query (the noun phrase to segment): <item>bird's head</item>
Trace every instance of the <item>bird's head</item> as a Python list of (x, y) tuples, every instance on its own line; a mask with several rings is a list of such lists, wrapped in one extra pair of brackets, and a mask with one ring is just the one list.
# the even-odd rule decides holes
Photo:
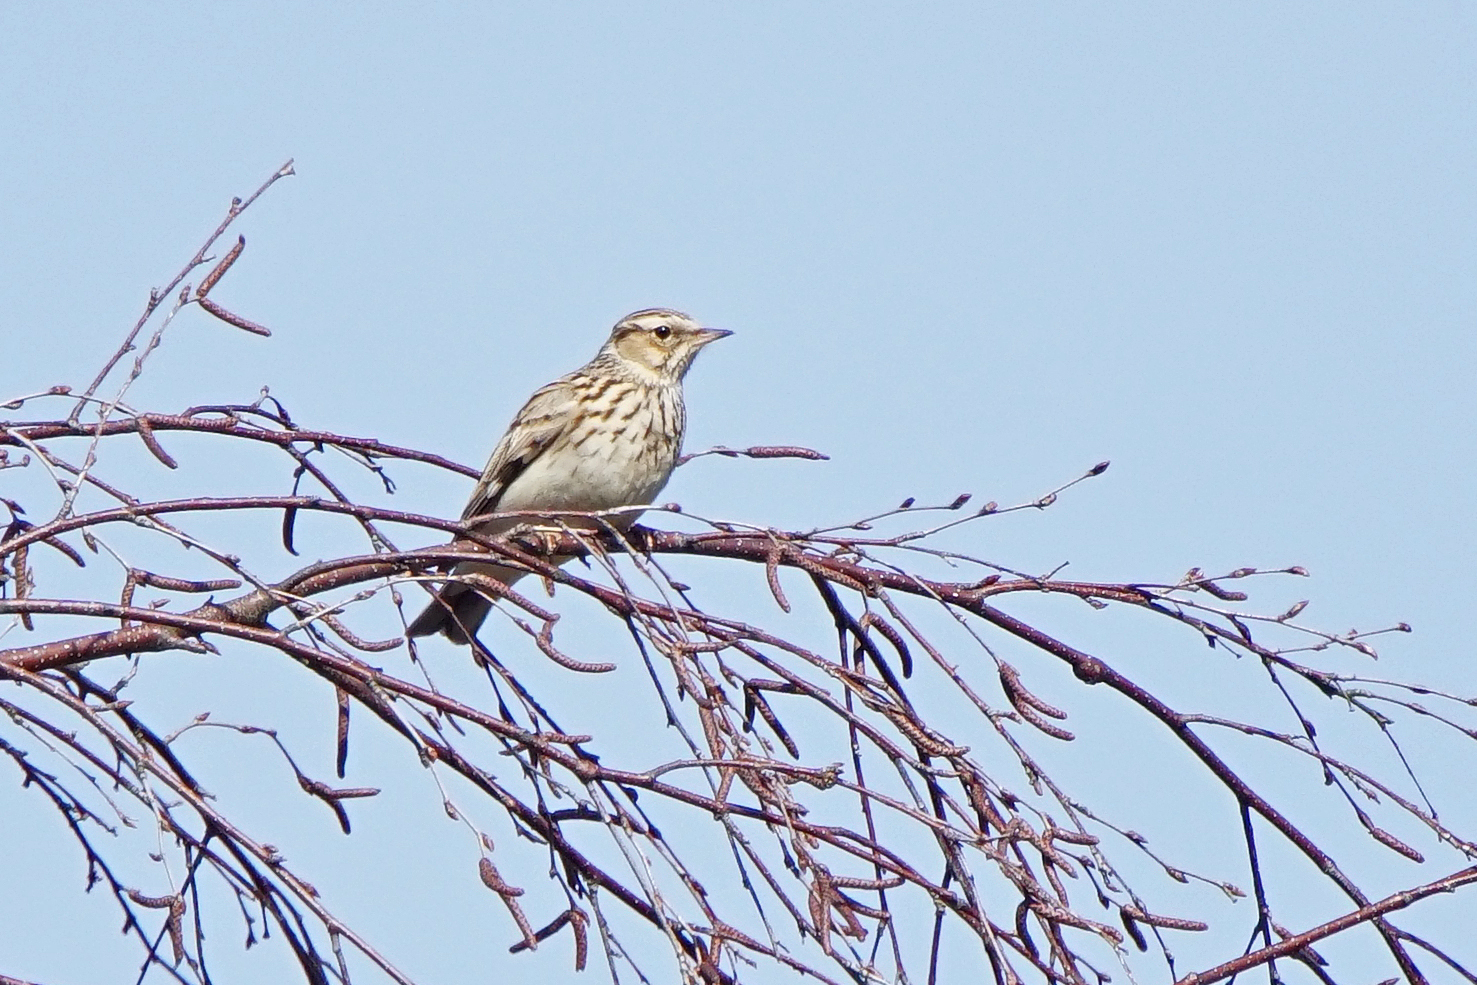
[(675, 383), (682, 379), (698, 352), (709, 343), (731, 335), (730, 331), (703, 327), (688, 315), (671, 309), (647, 309), (627, 315), (616, 324), (603, 350), (614, 356), (632, 372), (652, 375), (664, 382)]

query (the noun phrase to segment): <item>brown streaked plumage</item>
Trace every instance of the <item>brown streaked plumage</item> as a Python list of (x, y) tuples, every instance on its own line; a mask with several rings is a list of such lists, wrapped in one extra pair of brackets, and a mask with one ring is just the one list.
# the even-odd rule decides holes
[[(667, 482), (679, 458), (686, 420), (681, 381), (699, 350), (731, 332), (703, 327), (684, 313), (661, 308), (638, 311), (620, 320), (596, 356), (587, 365), (537, 390), (518, 413), (493, 452), (462, 515), (463, 522), (484, 515), (529, 511), (581, 513), (650, 504)], [(477, 631), (491, 607), (491, 601), (466, 583), (451, 581), (407, 628), (412, 637), (442, 632), (455, 643), (464, 644)], [(480, 573), (509, 586), (527, 572), (492, 563), (464, 562), (452, 574)], [(490, 516), (472, 528), (486, 536), (503, 533), (529, 518)], [(609, 519), (621, 530), (636, 522), (636, 510)], [(560, 517), (571, 526), (594, 527), (589, 518)]]

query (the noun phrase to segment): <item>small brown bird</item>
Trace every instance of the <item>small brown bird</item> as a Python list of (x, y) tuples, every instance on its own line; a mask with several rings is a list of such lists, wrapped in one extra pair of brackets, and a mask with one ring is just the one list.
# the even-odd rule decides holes
[[(589, 512), (649, 504), (666, 484), (680, 456), (685, 427), (682, 380), (700, 349), (732, 332), (703, 327), (685, 313), (667, 309), (647, 309), (620, 319), (596, 356), (583, 367), (537, 390), (515, 417), (492, 454), (462, 515), (463, 521), (486, 514), (528, 511)], [(406, 630), (412, 638), (442, 632), (454, 643), (466, 644), (490, 611), (491, 601), (468, 584), (451, 581)], [(528, 572), (492, 563), (462, 562), (452, 575), (477, 572), (509, 586)], [(497, 535), (534, 519), (526, 517), (491, 517), (472, 528), (480, 534)], [(606, 518), (617, 529), (629, 529), (639, 514), (633, 511)], [(600, 525), (589, 518), (560, 517), (572, 527), (594, 529)]]

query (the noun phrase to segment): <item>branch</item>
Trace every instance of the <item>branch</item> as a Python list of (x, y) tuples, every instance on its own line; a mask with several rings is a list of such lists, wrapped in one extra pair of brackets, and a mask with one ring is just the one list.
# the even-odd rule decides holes
[(1406, 907), (1431, 895), (1453, 892), (1462, 886), (1477, 882), (1477, 866), (1461, 870), (1434, 882), (1396, 893), (1299, 934), (1286, 938), (1275, 944), (1247, 954), (1202, 972), (1187, 975), (1177, 981), (1175, 985), (1210, 985), (1272, 961), (1295, 953), (1321, 940), (1348, 929), (1372, 921), (1386, 914)]

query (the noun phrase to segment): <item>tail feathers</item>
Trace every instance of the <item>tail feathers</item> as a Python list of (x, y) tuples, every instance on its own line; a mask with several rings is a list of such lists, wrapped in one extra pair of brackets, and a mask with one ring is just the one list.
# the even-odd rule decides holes
[(453, 583), (442, 588), (431, 602), (407, 628), (407, 637), (421, 637), (441, 632), (455, 645), (467, 645), (490, 611), (492, 603), (469, 585)]

